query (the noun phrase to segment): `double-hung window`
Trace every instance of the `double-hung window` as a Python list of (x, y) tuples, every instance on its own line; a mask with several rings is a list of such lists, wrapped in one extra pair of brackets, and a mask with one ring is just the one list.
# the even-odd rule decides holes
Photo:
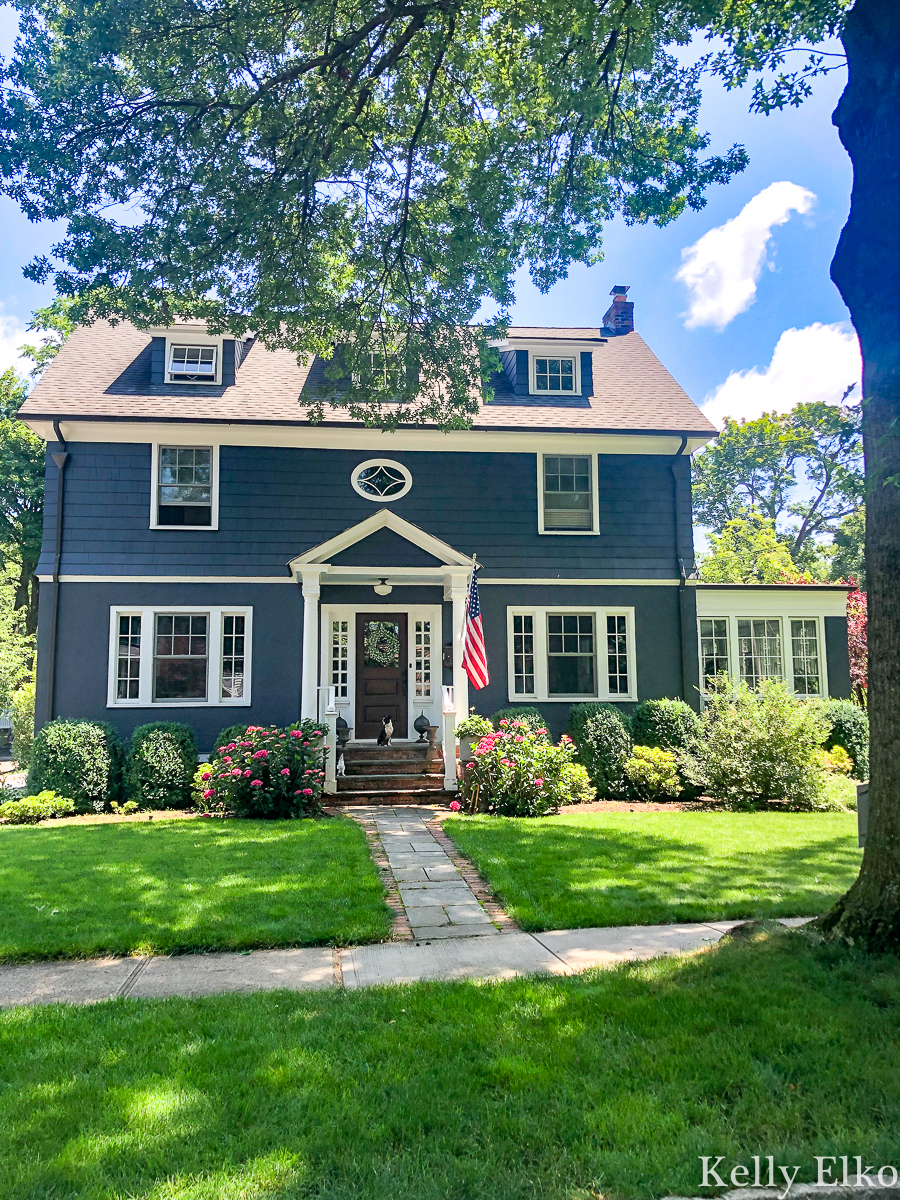
[(111, 609), (109, 706), (127, 705), (140, 707), (190, 705), (245, 705), (250, 703), (252, 609), (189, 606), (165, 608)]
[(597, 531), (597, 460), (595, 455), (539, 455), (539, 532), (544, 533), (593, 533)]
[(508, 609), (508, 695), (511, 700), (535, 699), (544, 700), (634, 699), (636, 692), (634, 655), (633, 610), (535, 608), (525, 611)]
[(216, 528), (217, 521), (217, 447), (178, 446), (161, 445), (154, 448), (154, 488), (151, 526), (158, 528)]

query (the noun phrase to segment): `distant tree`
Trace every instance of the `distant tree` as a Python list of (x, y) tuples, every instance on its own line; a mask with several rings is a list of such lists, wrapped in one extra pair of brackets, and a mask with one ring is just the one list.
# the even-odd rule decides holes
[(862, 592), (866, 590), (865, 537), (865, 506), (844, 518), (835, 529), (833, 537), (834, 551), (831, 560), (831, 578), (835, 580), (856, 579)]
[(789, 581), (812, 582), (812, 577), (799, 571), (783, 541), (779, 540), (773, 521), (756, 513), (727, 522), (721, 534), (710, 536), (710, 553), (701, 557), (700, 577), (704, 582), (725, 583), (776, 583)]
[(13, 601), (13, 608), (26, 608), (25, 633), (35, 632), (37, 622), (38, 583), (35, 573), (41, 546), (43, 519), (45, 443), (16, 418), (0, 419), (0, 549), (4, 562), (11, 561), (17, 565), (18, 575)]
[[(695, 512), (699, 523), (719, 534), (730, 520), (755, 513), (774, 522), (797, 565), (812, 566), (817, 563), (822, 538), (832, 533), (843, 519), (857, 511), (863, 502), (864, 482), (860, 406), (836, 404), (802, 403), (783, 416), (772, 412), (750, 421), (726, 420), (724, 430), (715, 442), (694, 458), (693, 481)], [(795, 496), (801, 483), (805, 484), (803, 498)], [(843, 401), (853, 388), (845, 390)]]
[(0, 421), (15, 415), (27, 396), (28, 388), (27, 381), (19, 375), (13, 367), (10, 367), (0, 375)]
[(37, 379), (56, 356), (62, 346), (77, 324), (72, 315), (74, 302), (71, 298), (58, 296), (48, 306), (35, 310), (27, 328), (28, 332), (37, 332), (44, 334), (37, 343), (23, 345), (20, 349), (24, 356), (31, 359), (34, 364), (31, 374), (31, 379)]

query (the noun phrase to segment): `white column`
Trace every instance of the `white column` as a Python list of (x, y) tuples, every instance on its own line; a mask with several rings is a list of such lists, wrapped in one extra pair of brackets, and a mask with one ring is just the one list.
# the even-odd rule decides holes
[(455, 718), (453, 724), (454, 730), (469, 712), (468, 691), (468, 678), (463, 667), (463, 636), (468, 588), (468, 570), (464, 568), (445, 577), (444, 598), (452, 602), (453, 658), (453, 683), (455, 702)]
[(318, 719), (318, 661), (319, 627), (320, 567), (313, 568), (300, 568), (302, 592), (304, 602), (301, 689), (301, 718)]

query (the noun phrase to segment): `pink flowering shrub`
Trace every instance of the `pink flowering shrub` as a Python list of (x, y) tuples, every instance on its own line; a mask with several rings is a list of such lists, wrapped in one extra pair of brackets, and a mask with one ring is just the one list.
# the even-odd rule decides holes
[(291, 818), (311, 815), (319, 812), (323, 787), (326, 748), (324, 744), (325, 726), (308, 719), (286, 729), (249, 726), (243, 739), (218, 746), (207, 764), (203, 764), (194, 779), (194, 806), (205, 812), (266, 819)]
[(498, 731), (484, 735), (473, 749), (473, 759), (465, 767), (460, 787), (464, 810), (471, 812), (486, 812), (511, 816), (539, 816), (556, 810), (569, 801), (568, 770), (574, 756), (574, 745), (566, 736), (556, 746), (548, 739), (544, 728), (532, 731), (524, 722), (502, 720)]

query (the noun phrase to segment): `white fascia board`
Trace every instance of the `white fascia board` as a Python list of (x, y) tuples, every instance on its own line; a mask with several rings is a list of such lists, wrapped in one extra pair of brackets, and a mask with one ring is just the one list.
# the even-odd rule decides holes
[(384, 508), (375, 512), (372, 516), (290, 560), (289, 567), (295, 574), (302, 566), (327, 562), (328, 558), (354, 545), (383, 528), (387, 528), (406, 540), (427, 552), (444, 564), (464, 566), (471, 564), (471, 557), (458, 552), (440, 539), (430, 534), (388, 509)]
[(846, 615), (846, 590), (821, 590), (800, 585), (793, 587), (784, 584), (783, 588), (750, 587), (731, 590), (724, 588), (706, 589), (700, 586), (696, 590), (697, 612), (699, 617), (800, 617), (827, 616), (842, 617)]
[[(399, 430), (390, 434), (372, 429), (331, 426), (241, 424), (188, 422), (73, 419), (62, 417), (59, 423), (66, 442), (194, 444), (354, 450), (375, 452), (389, 457), (399, 451), (490, 453), (584, 453), (675, 456), (682, 448), (681, 433), (597, 433), (589, 431), (551, 431), (540, 429), (497, 430), (485, 429), (440, 431), (429, 429)], [(19, 418), (47, 443), (57, 441), (51, 419), (25, 417)], [(716, 435), (712, 433), (689, 436), (684, 453), (694, 453)]]

